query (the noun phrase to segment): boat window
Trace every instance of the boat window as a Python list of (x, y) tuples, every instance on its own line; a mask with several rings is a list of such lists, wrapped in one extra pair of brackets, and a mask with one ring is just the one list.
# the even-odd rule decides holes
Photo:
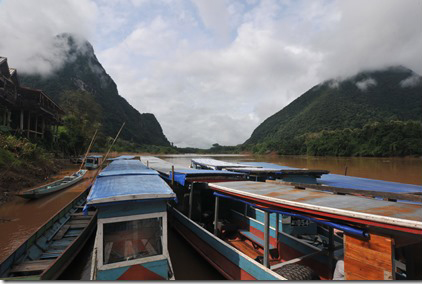
[(103, 262), (105, 264), (113, 263), (157, 255), (162, 254), (162, 218), (152, 218), (147, 219), (110, 223), (105, 223), (103, 229), (104, 233)]
[(86, 163), (93, 163), (93, 159), (88, 159), (87, 158)]

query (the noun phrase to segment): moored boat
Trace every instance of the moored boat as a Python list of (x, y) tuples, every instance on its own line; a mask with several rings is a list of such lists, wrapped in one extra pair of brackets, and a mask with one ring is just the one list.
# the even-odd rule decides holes
[(165, 280), (174, 279), (173, 271), (167, 245), (167, 217), (166, 204), (168, 200), (174, 199), (175, 195), (169, 186), (161, 179), (156, 171), (149, 169), (138, 160), (130, 160), (120, 159), (112, 162), (99, 174), (88, 198), (88, 208), (94, 207), (98, 209), (98, 226), (92, 259), (91, 280)]
[(272, 166), (266, 166), (267, 163), (252, 163), (254, 164), (245, 163), (229, 162), (208, 158), (196, 158), (191, 160), (191, 167), (198, 169), (206, 169), (230, 171), (244, 174), (248, 180), (260, 181), (280, 179), (287, 182), (313, 183), (317, 184), (317, 178), (321, 178), (322, 175), (329, 174), (329, 171), (325, 170), (296, 169), (283, 166), (268, 164)]
[(96, 224), (96, 211), (92, 210), (88, 211), (86, 216), (83, 216), (82, 211), (90, 188), (88, 188), (83, 192), (43, 225), (8, 257), (0, 265), (0, 278), (4, 280), (46, 280), (57, 279), (77, 255), (91, 235), (95, 228)]
[(53, 193), (64, 189), (69, 187), (77, 183), (82, 180), (84, 176), (87, 172), (87, 170), (79, 170), (70, 176), (66, 176), (61, 179), (48, 184), (47, 184), (31, 189), (18, 193), (17, 195), (23, 198), (30, 199), (36, 199)]
[[(281, 279), (298, 280), (321, 279), (340, 279), (334, 276), (334, 268), (344, 263), (345, 279), (418, 279), (422, 278), (417, 268), (422, 262), (419, 252), (422, 245), (422, 207), (418, 205), (401, 203), (347, 195), (338, 195), (313, 189), (299, 189), (292, 185), (264, 182), (240, 181), (206, 183), (192, 177), (183, 184), (172, 180), (172, 187), (180, 201), (170, 207), (171, 224), (204, 258), (228, 279)], [(159, 163), (155, 157), (155, 162), (150, 160), (150, 166), (165, 173), (166, 162)], [(144, 163), (149, 159), (141, 158)]]
[(85, 162), (85, 168), (89, 170), (97, 169), (102, 163), (103, 156), (101, 155), (90, 155), (92, 156), (87, 156)]

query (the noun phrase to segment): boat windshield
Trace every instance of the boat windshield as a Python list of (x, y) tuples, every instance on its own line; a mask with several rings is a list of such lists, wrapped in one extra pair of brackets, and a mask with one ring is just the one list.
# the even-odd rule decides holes
[(106, 264), (142, 258), (162, 254), (162, 218), (148, 218), (150, 219), (145, 219), (112, 223), (105, 223), (103, 228), (104, 232), (103, 263)]

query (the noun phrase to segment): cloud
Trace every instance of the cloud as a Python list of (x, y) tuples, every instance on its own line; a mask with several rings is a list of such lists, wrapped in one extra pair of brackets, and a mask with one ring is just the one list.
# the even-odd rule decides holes
[(374, 78), (369, 78), (356, 82), (355, 84), (361, 91), (365, 92), (368, 88), (372, 86), (376, 86), (377, 84), (376, 80), (372, 79)]
[(4, 0), (0, 2), (0, 29), (1, 33), (0, 50), (1, 55), (8, 58), (9, 65), (18, 68), (18, 72), (36, 73), (47, 75), (63, 64), (68, 47), (65, 41), (55, 38), (56, 35), (66, 32), (70, 32), (88, 37), (90, 31), (89, 26), (92, 25), (95, 17), (96, 9), (95, 5), (88, 1), (82, 0), (77, 2), (73, 1), (56, 1), (52, 0), (36, 1), (27, 1)]
[(417, 86), (422, 83), (420, 82), (422, 81), (420, 76), (416, 74), (414, 74), (405, 79), (400, 82), (400, 86), (404, 88), (409, 88)]
[[(43, 1), (49, 6), (38, 10), (39, 3), (4, 0), (0, 5), (0, 28), (8, 41), (0, 41), (0, 53), (9, 57), (12, 66), (30, 69), (34, 72), (46, 72), (61, 63), (61, 51), (47, 44), (48, 36), (67, 31), (83, 34), (91, 40), (101, 63), (116, 82), (120, 94), (140, 112), (151, 112), (156, 116), (169, 140), (180, 146), (210, 147), (213, 143), (232, 145), (244, 142), (261, 122), (284, 107), (313, 86), (331, 79), (332, 88), (343, 78), (347, 78), (363, 70), (384, 68), (390, 65), (402, 65), (422, 74), (422, 37), (420, 26), (422, 15), (422, 1), (402, 0), (384, 0), (381, 5), (377, 0), (353, 0), (287, 1), (269, 0), (254, 1), (228, 0), (214, 1), (192, 0), (141, 0)], [(374, 84), (371, 80), (356, 83), (362, 90)], [(44, 68), (36, 59), (49, 58)], [(401, 85), (405, 87), (416, 79), (405, 79)], [(19, 13), (19, 17), (10, 17)]]

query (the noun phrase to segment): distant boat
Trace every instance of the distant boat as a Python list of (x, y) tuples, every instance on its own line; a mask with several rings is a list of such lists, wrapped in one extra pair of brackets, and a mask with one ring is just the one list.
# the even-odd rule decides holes
[(95, 155), (91, 156), (88, 156), (86, 159), (85, 164), (85, 168), (89, 170), (97, 169), (102, 162), (103, 156), (99, 155)]
[(48, 280), (57, 279), (76, 256), (94, 231), (96, 224), (96, 210), (88, 210), (87, 215), (83, 215), (82, 210), (86, 200), (90, 187), (89, 187), (54, 216), (43, 225), (8, 257), (4, 261), (0, 263), (0, 280)]
[(88, 170), (80, 170), (70, 176), (66, 176), (62, 179), (53, 182), (42, 186), (25, 191), (17, 194), (19, 196), (23, 198), (30, 199), (36, 199), (63, 189), (71, 186), (82, 180), (87, 171)]

